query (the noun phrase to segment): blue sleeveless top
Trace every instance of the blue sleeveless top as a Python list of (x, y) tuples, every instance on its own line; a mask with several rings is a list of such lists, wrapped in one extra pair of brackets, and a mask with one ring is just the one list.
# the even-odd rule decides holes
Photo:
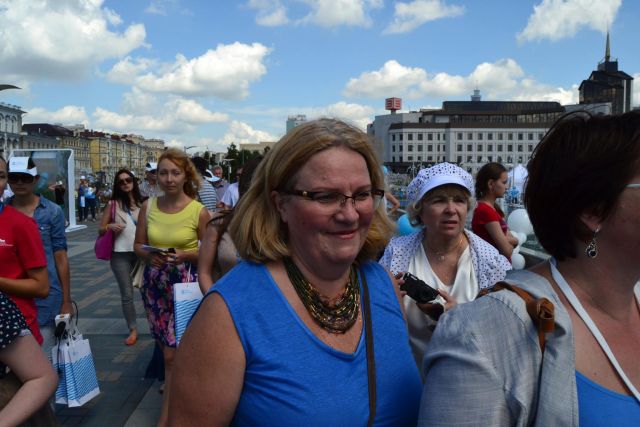
[[(325, 344), (311, 332), (288, 302), (264, 265), (242, 262), (217, 282), (210, 292), (217, 292), (227, 304), (245, 353), (246, 367), (243, 387), (232, 426), (365, 426), (368, 420), (369, 408), (365, 331), (363, 326), (360, 342), (353, 354), (338, 351)], [(422, 387), (417, 368), (411, 354), (407, 330), (396, 295), (387, 272), (376, 263), (367, 263), (362, 267), (369, 287), (371, 303), (377, 390), (376, 426), (416, 426)]]
[(640, 425), (640, 404), (633, 396), (623, 395), (605, 388), (576, 371), (576, 378), (579, 413), (579, 425), (582, 427), (592, 427), (615, 426), (617, 427), (636, 426)]

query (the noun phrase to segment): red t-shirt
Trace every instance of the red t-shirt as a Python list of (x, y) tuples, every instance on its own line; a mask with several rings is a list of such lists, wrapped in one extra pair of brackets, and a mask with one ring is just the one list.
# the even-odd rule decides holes
[[(0, 213), (0, 277), (12, 279), (27, 279), (27, 270), (47, 266), (46, 259), (42, 241), (36, 221), (10, 206), (5, 206)], [(41, 345), (43, 340), (39, 330), (37, 319), (37, 309), (33, 298), (27, 298), (10, 295), (5, 292), (15, 303), (21, 311), (34, 337)]]
[(478, 202), (473, 214), (472, 223), (472, 231), (495, 247), (497, 246), (486, 229), (485, 225), (492, 222), (499, 222), (501, 228), (505, 235), (507, 235), (508, 227), (503, 217), (491, 206), (483, 202)]

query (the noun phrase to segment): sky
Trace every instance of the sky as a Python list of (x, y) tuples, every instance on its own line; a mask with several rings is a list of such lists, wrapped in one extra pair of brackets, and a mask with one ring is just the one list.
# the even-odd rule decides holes
[[(0, 0), (0, 84), (14, 84), (22, 89), (0, 91), (0, 102), (18, 105), (26, 112), (22, 123), (83, 124), (89, 129), (164, 139), (168, 145), (195, 147), (189, 151), (225, 151), (230, 143), (253, 143), (278, 140), (284, 133), (287, 115), (307, 114), (307, 118), (339, 117), (365, 129), (375, 116), (383, 114), (385, 97), (402, 97), (404, 111), (439, 107), (446, 100), (467, 100), (476, 87), (484, 100), (530, 100), (578, 103), (578, 87), (604, 57), (606, 33), (610, 32), (612, 57), (619, 59), (619, 69), (639, 80), (640, 2), (629, 0), (237, 0)], [(640, 83), (634, 85), (633, 105), (640, 105)]]

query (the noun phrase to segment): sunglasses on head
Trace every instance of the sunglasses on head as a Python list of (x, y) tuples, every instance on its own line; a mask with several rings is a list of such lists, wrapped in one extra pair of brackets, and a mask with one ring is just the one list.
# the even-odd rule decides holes
[(133, 182), (133, 179), (129, 177), (128, 178), (122, 179), (121, 178), (118, 182), (118, 185), (122, 185), (129, 184)]
[(35, 179), (35, 177), (29, 174), (21, 173), (9, 173), (8, 176), (8, 182), (11, 184), (15, 184), (19, 182), (25, 183), (30, 184), (28, 183), (33, 183)]

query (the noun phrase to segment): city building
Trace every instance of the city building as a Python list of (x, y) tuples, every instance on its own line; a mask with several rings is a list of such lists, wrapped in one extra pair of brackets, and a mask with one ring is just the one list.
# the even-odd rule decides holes
[(77, 175), (86, 175), (92, 173), (89, 153), (90, 149), (89, 140), (75, 135), (73, 131), (67, 127), (58, 124), (38, 123), (22, 125), (23, 135), (23, 141), (20, 148), (27, 149), (60, 148), (72, 149), (74, 154), (74, 169)]
[(610, 51), (610, 42), (609, 33), (607, 33), (606, 41), (605, 56), (603, 60), (599, 63), (596, 70), (592, 71), (588, 79), (581, 82), (579, 89), (579, 100), (580, 104), (611, 103), (611, 114), (621, 114), (631, 110), (632, 102), (632, 92), (633, 77), (618, 69), (618, 61), (611, 58)]
[(26, 113), (18, 106), (0, 102), (0, 154), (5, 158), (10, 157), (12, 150), (20, 148), (20, 134), (22, 126), (22, 115)]
[(306, 115), (291, 115), (293, 116), (288, 116), (286, 123), (286, 133), (287, 133), (294, 128), (306, 122), (307, 120)]
[(565, 113), (565, 108), (556, 102), (516, 101), (482, 101), (479, 90), (475, 90), (471, 101), (444, 101), (441, 109), (424, 109), (417, 112), (391, 114), (377, 117), (366, 129), (377, 141), (376, 146), (382, 159), (394, 170), (403, 172), (445, 161), (460, 165), (471, 173), (475, 173), (485, 163), (495, 161), (510, 166), (526, 163), (537, 144), (555, 120)]
[(262, 141), (258, 143), (239, 143), (239, 151), (246, 150), (252, 152), (257, 151), (262, 154), (267, 150), (271, 149), (275, 145), (277, 141)]

